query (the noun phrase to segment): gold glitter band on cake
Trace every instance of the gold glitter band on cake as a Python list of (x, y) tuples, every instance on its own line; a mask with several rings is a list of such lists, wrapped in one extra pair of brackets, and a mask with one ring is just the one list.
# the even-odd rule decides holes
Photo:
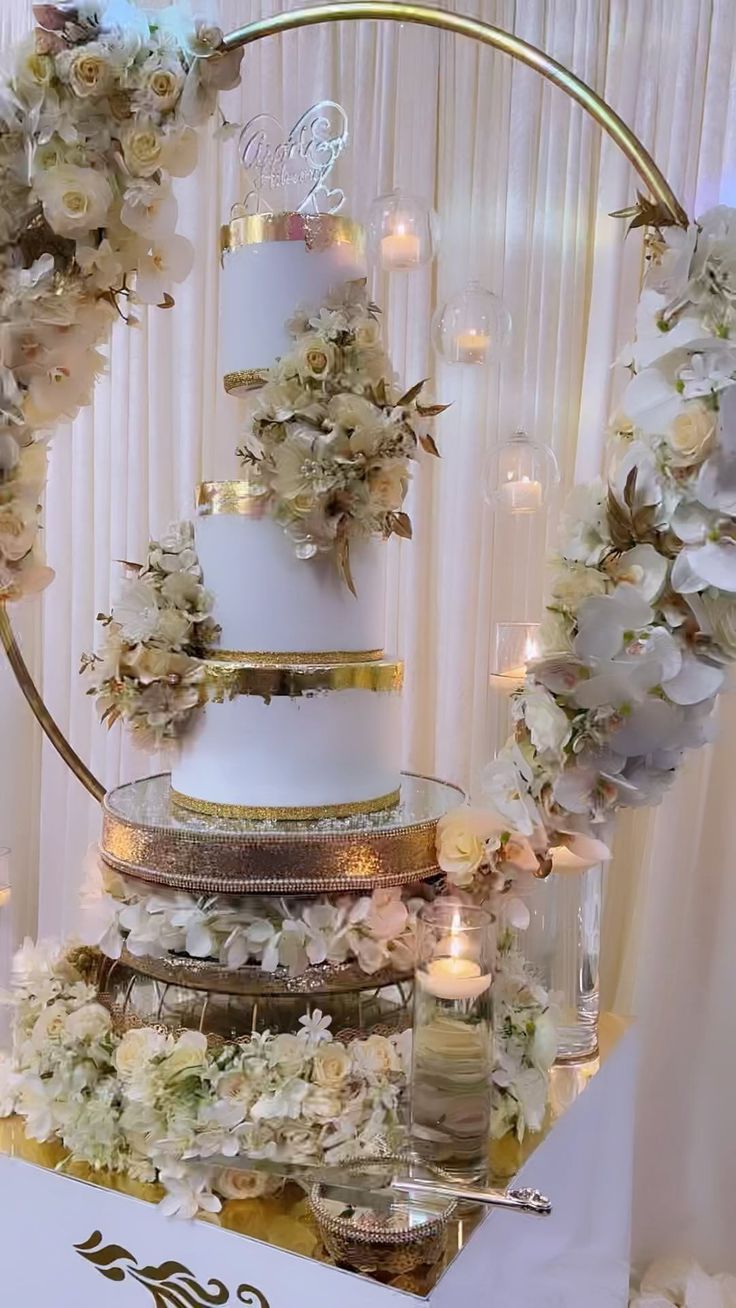
[(331, 214), (306, 215), (297, 213), (264, 214), (246, 215), (239, 211), (240, 206), (235, 205), (232, 211), (231, 221), (221, 227), (220, 238), (221, 258), (227, 252), (250, 245), (262, 244), (268, 242), (302, 241), (308, 251), (321, 251), (340, 244), (348, 244), (361, 254), (365, 248), (365, 230), (360, 224), (344, 216)]
[(267, 369), (247, 369), (226, 373), (223, 377), (224, 390), (229, 394), (237, 391), (258, 389), (265, 385), (267, 378)]
[(250, 664), (240, 661), (229, 662), (207, 659), (203, 663), (205, 684), (209, 701), (219, 702), (240, 695), (260, 696), (267, 700), (276, 697), (298, 698), (316, 693), (358, 690), (379, 693), (399, 692), (403, 684), (404, 664), (399, 660), (369, 660), (311, 666)]
[(169, 954), (163, 956), (131, 955), (123, 945), (120, 957), (120, 964), (146, 976), (168, 984), (218, 994), (264, 997), (274, 995), (291, 995), (328, 993), (335, 994), (371, 990), (405, 981), (413, 969), (390, 964), (371, 974), (364, 972), (357, 961), (312, 965), (293, 977), (283, 967), (274, 972), (265, 972), (259, 964), (248, 964), (232, 970), (213, 960)]
[(266, 821), (317, 821), (326, 819), (343, 818), (383, 811), (397, 806), (400, 800), (399, 788), (375, 799), (314, 806), (255, 806), (222, 803), (200, 799), (183, 794), (171, 787), (171, 797), (174, 804), (191, 812), (205, 816), (231, 820)]
[(227, 514), (259, 518), (265, 515), (268, 510), (269, 496), (264, 487), (254, 478), (244, 478), (236, 480), (201, 482), (196, 489), (195, 503), (198, 516), (205, 516), (217, 514)]
[(279, 652), (208, 650), (204, 656), (208, 662), (238, 663), (253, 666), (285, 667), (296, 666), (317, 668), (349, 663), (377, 662), (383, 659), (385, 651), (380, 649), (357, 651)]

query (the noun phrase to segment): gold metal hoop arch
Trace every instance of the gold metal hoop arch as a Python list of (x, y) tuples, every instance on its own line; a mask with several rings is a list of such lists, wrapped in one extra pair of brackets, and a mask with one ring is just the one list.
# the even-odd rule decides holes
[[(544, 52), (514, 35), (477, 19), (428, 6), (402, 3), (398, 0), (342, 0), (283, 13), (251, 23), (230, 33), (223, 42), (227, 51), (243, 47), (270, 36), (328, 22), (365, 20), (396, 21), (429, 27), (467, 37), (502, 52), (534, 69), (579, 104), (612, 139), (628, 159), (649, 191), (676, 224), (687, 225), (687, 214), (652, 157), (633, 132), (606, 102), (573, 73)], [(90, 795), (100, 803), (105, 788), (79, 757), (49, 712), (33, 680), (15, 639), (6, 607), (0, 603), (0, 637), (19, 685), (44, 733)]]

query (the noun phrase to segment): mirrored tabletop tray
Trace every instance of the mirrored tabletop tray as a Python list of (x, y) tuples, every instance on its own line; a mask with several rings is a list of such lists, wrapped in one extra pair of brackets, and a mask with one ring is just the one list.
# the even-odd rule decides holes
[(436, 875), (435, 831), (438, 820), (465, 799), (462, 790), (453, 784), (415, 774), (403, 773), (400, 804), (389, 810), (346, 818), (303, 822), (249, 821), (202, 817), (172, 805), (169, 774), (162, 774), (123, 785), (110, 792), (103, 801), (103, 823), (100, 851), (105, 863), (127, 876), (196, 893), (313, 893), (364, 890), (411, 883)]

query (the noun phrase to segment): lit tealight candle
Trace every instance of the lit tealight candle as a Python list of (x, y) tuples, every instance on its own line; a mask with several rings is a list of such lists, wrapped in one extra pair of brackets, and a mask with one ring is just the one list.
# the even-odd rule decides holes
[(473, 328), (465, 332), (458, 333), (455, 339), (455, 349), (457, 361), (461, 363), (479, 364), (484, 362), (490, 343), (490, 335)]
[(414, 232), (407, 231), (405, 223), (398, 222), (394, 231), (382, 238), (381, 243), (381, 256), (382, 264), (385, 269), (404, 269), (420, 264), (420, 239)]
[(421, 986), (424, 990), (438, 998), (452, 1000), (476, 998), (487, 990), (492, 982), (489, 974), (483, 974), (478, 963), (473, 960), (452, 956), (430, 960), (425, 970), (420, 970), (417, 975)]
[(542, 506), (542, 486), (540, 482), (523, 475), (519, 480), (508, 480), (500, 486), (500, 494), (505, 506), (513, 512), (533, 512), (539, 510)]

